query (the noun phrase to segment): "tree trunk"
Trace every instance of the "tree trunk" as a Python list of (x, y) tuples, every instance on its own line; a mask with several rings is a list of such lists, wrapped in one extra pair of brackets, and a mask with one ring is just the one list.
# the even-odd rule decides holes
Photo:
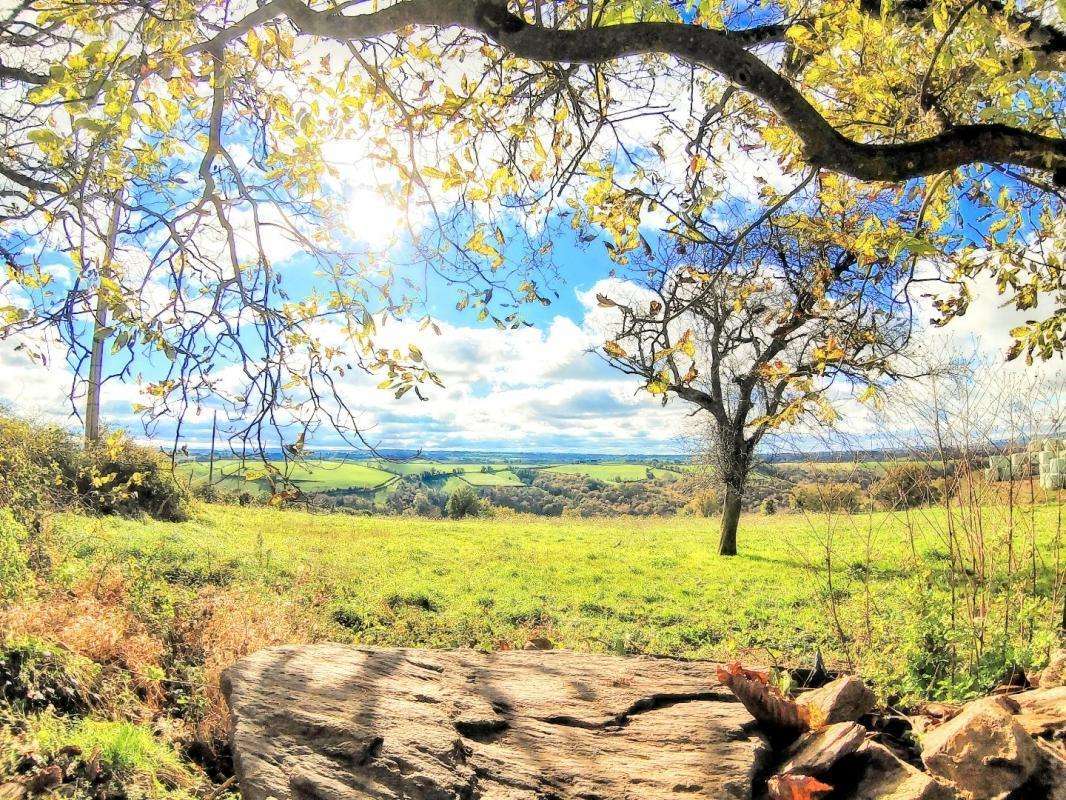
[(719, 554), (725, 556), (733, 556), (737, 554), (737, 533), (741, 507), (742, 492), (733, 486), (727, 483), (725, 491), (725, 497), (723, 502), (721, 522), (721, 532), (719, 548)]
[(124, 193), (121, 189), (114, 203), (104, 246), (104, 252), (99, 271), (97, 297), (90, 353), (90, 364), (87, 389), (84, 425), (86, 444), (93, 444), (100, 438), (100, 409), (103, 379), (103, 366), (105, 342), (108, 337), (107, 326), (108, 309), (104, 299), (102, 284), (104, 279), (112, 278), (112, 268)]
[(724, 490), (722, 509), (719, 555), (732, 556), (737, 555), (737, 534), (744, 493), (751, 461), (750, 449), (741, 431), (724, 431), (720, 438), (720, 447), (718, 455), (718, 464), (719, 474)]

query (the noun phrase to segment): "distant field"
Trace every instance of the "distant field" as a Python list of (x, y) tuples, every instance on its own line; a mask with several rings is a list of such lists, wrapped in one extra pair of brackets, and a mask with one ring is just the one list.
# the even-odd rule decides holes
[[(289, 466), (289, 476), (304, 492), (348, 490), (374, 493), (375, 502), (381, 504), (402, 478), (421, 478), (427, 487), (448, 492), (460, 486), (491, 487), (519, 486), (523, 483), (514, 472), (518, 465), (501, 462), (452, 462), (421, 458), (410, 460), (371, 459), (367, 461), (311, 460)], [(584, 476), (606, 482), (622, 483), (639, 482), (652, 478), (669, 480), (691, 473), (696, 467), (681, 463), (669, 468), (654, 467), (633, 462), (559, 464), (550, 466), (528, 465), (529, 469), (551, 473)], [(778, 470), (785, 470), (795, 480), (817, 480), (819, 476), (846, 476), (857, 469), (878, 473), (906, 461), (898, 459), (893, 461), (829, 462), (786, 462), (757, 467), (753, 483)], [(240, 462), (234, 459), (222, 459), (215, 462), (215, 484), (226, 490), (264, 493), (270, 490), (266, 480), (248, 482), (243, 478)], [(179, 473), (194, 483), (206, 482), (209, 465), (203, 460), (179, 465)], [(253, 461), (248, 463), (248, 469), (261, 471), (262, 467)], [(796, 468), (804, 474), (796, 478)]]
[[(421, 477), (429, 486), (449, 492), (462, 485), (481, 487), (519, 486), (523, 483), (512, 470), (518, 466), (505, 463), (465, 463), (417, 459), (405, 461), (378, 459), (364, 461), (312, 460), (288, 466), (290, 478), (305, 492), (338, 490), (375, 491), (375, 502), (383, 502), (396, 480), (401, 477)], [(648, 480), (648, 467), (639, 463), (577, 464), (533, 468), (559, 473), (583, 475), (609, 482), (632, 482)], [(216, 486), (231, 491), (249, 491), (263, 493), (270, 489), (266, 480), (247, 481), (244, 477), (245, 471), (262, 472), (263, 466), (253, 461), (248, 462), (244, 471), (238, 459), (220, 459), (215, 462), (214, 474)], [(207, 482), (210, 465), (205, 461), (192, 461), (178, 466), (179, 474), (194, 484)], [(653, 467), (650, 471), (655, 478), (675, 478), (679, 472)]]
[(658, 468), (650, 468), (642, 464), (625, 463), (607, 464), (571, 464), (548, 467), (547, 471), (567, 474), (584, 475), (604, 481), (625, 482), (647, 480), (649, 468), (655, 478), (667, 478), (676, 477), (676, 473), (671, 471)]
[[(859, 461), (817, 461), (795, 462), (776, 462), (769, 465), (770, 467), (787, 468), (800, 468), (806, 471), (818, 473), (845, 473), (857, 470), (867, 470), (879, 474), (883, 473), (893, 467), (914, 463), (914, 459), (890, 459), (892, 460), (876, 461), (867, 460)], [(940, 469), (943, 465), (943, 461), (924, 460), (920, 462), (932, 469)]]
[(480, 472), (482, 471), (464, 473), (461, 477), (473, 486), (518, 486), (523, 485), (521, 480), (512, 472), (508, 470), (494, 472)]
[[(419, 459), (408, 461), (392, 461), (381, 459), (374, 459), (366, 463), (380, 470), (401, 475), (415, 475), (433, 471), (445, 473), (459, 472), (463, 473), (480, 471), (486, 464), (480, 463), (467, 463), (445, 462)], [(495, 469), (505, 469), (507, 464), (488, 464)]]
[[(290, 463), (287, 468), (287, 474), (303, 491), (326, 491), (340, 489), (355, 489), (366, 490), (380, 488), (397, 477), (393, 474), (361, 462), (316, 460), (303, 463)], [(255, 462), (246, 462), (243, 469), (240, 461), (235, 459), (215, 461), (215, 479), (226, 489), (257, 489), (265, 492), (270, 484), (264, 479), (248, 481), (243, 478), (247, 474), (262, 473), (264, 468)], [(191, 462), (179, 466), (179, 472), (191, 476), (193, 483), (207, 480), (209, 473), (209, 464), (205, 462)]]

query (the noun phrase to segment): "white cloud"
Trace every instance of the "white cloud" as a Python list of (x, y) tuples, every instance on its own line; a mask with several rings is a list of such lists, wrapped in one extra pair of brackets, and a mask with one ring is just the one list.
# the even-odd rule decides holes
[[(351, 372), (343, 388), (345, 399), (361, 410), (360, 421), (372, 442), (382, 447), (437, 449), (471, 448), (504, 451), (563, 450), (610, 453), (675, 451), (690, 428), (691, 406), (675, 398), (665, 407), (639, 388), (639, 381), (612, 371), (592, 350), (602, 345), (616, 311), (597, 306), (597, 293), (620, 299), (642, 295), (643, 289), (619, 279), (604, 279), (576, 295), (584, 310), (578, 321), (558, 315), (542, 326), (503, 332), (490, 327), (440, 324), (441, 335), (419, 330), (413, 322), (386, 325), (381, 332), (383, 345), (403, 348), (416, 341), (445, 384), (443, 389), (428, 384), (424, 403), (412, 391), (399, 400), (375, 387), (381, 377)], [(31, 363), (8, 343), (0, 343), (0, 398), (21, 412), (70, 421), (70, 374), (56, 345), (49, 347), (49, 367), (43, 368)], [(944, 330), (926, 330), (919, 335), (928, 350), (978, 349), (1001, 356), (1019, 314), (1001, 308), (991, 287), (980, 286), (970, 313)], [(841, 430), (856, 437), (873, 437), (884, 432), (885, 421), (855, 401), (848, 386), (842, 384), (832, 389), (833, 400), (843, 415)], [(138, 399), (139, 387), (110, 382), (105, 390), (105, 415), (112, 424), (127, 425), (136, 433), (138, 424), (128, 405)], [(210, 432), (210, 413), (206, 410), (196, 418), (189, 418), (184, 427), (193, 443), (205, 441)], [(1034, 369), (1062, 373), (1060, 363), (1040, 364)], [(796, 430), (794, 440), (814, 447), (818, 443)], [(224, 381), (228, 370), (220, 370), (216, 376)], [(339, 444), (323, 438), (316, 445)]]

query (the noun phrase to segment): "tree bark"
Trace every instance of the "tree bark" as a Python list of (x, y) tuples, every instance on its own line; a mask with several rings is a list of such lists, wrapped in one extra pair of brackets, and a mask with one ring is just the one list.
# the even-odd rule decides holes
[(105, 243), (99, 274), (98, 291), (90, 353), (90, 364), (87, 389), (84, 426), (86, 443), (91, 445), (98, 441), (101, 429), (100, 418), (100, 410), (103, 381), (104, 348), (107, 337), (107, 323), (108, 311), (103, 294), (102, 280), (111, 278), (123, 197), (123, 192), (120, 190), (113, 206)]
[(733, 556), (737, 554), (737, 532), (741, 510), (742, 492), (731, 485), (727, 484), (722, 508), (721, 529), (719, 548), (719, 555), (728, 556)]

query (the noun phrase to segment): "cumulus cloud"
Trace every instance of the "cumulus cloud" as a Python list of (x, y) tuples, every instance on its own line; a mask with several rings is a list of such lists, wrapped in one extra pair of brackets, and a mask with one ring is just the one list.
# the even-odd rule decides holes
[[(482, 326), (441, 324), (439, 337), (410, 323), (390, 324), (382, 330), (382, 344), (402, 348), (417, 342), (431, 367), (442, 377), (445, 387), (426, 386), (424, 403), (411, 392), (399, 400), (375, 387), (381, 377), (350, 373), (342, 389), (345, 399), (361, 411), (360, 422), (372, 443), (388, 448), (471, 449), (506, 451), (563, 451), (609, 453), (677, 451), (691, 428), (691, 407), (675, 398), (666, 406), (640, 389), (637, 380), (612, 371), (593, 351), (604, 344), (616, 312), (597, 305), (597, 293), (620, 299), (641, 296), (639, 286), (609, 277), (575, 293), (582, 309), (575, 318), (558, 315), (538, 327), (504, 331)], [(70, 420), (69, 392), (71, 377), (61, 350), (51, 346), (48, 368), (32, 364), (9, 343), (0, 344), (0, 399), (21, 412)], [(1019, 314), (1001, 307), (992, 287), (979, 286), (972, 312), (943, 331), (926, 329), (920, 335), (927, 348), (944, 352), (970, 349), (1001, 356)], [(853, 390), (843, 383), (831, 388), (832, 399), (842, 414), (840, 431), (861, 439), (884, 433), (885, 420), (855, 400)], [(105, 415), (112, 424), (138, 429), (129, 405), (138, 399), (139, 387), (111, 382), (105, 390)], [(210, 414), (206, 410), (183, 426), (193, 444), (205, 442), (210, 435)], [(789, 441), (812, 447), (819, 443), (798, 430)], [(313, 443), (320, 448), (341, 443), (323, 434)], [(1051, 375), (1063, 368), (1057, 362), (1034, 367)]]

